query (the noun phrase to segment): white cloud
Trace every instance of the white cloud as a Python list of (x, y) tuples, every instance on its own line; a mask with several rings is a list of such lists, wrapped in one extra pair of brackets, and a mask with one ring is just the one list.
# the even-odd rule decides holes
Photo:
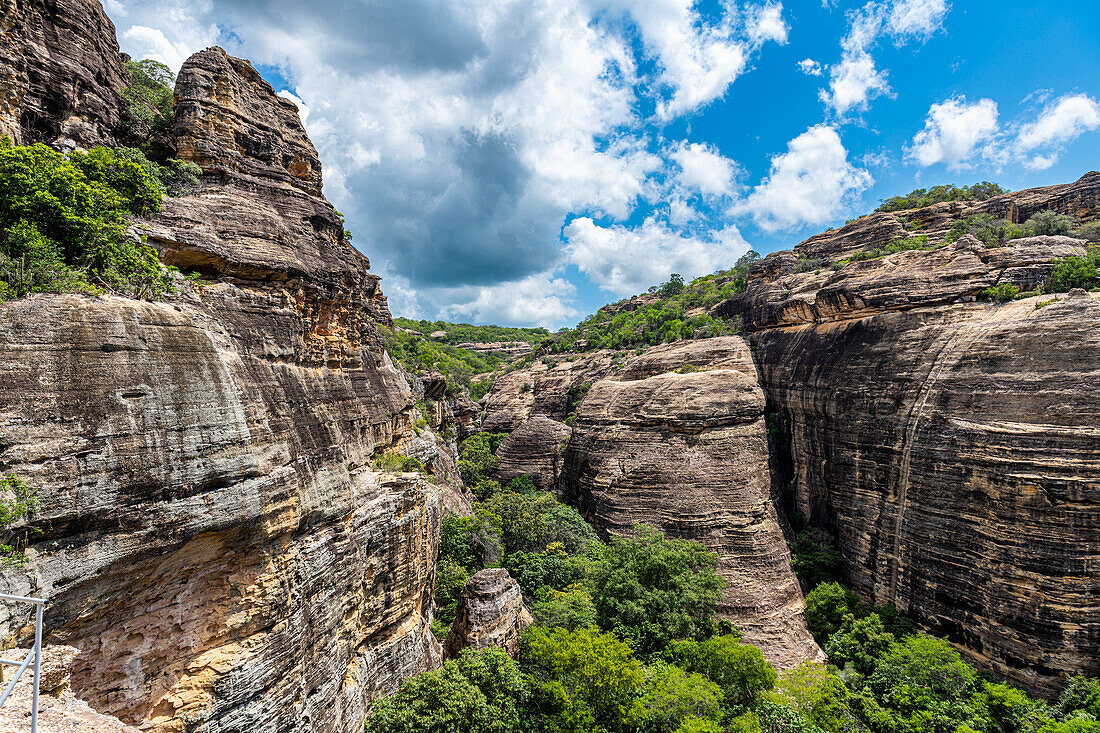
[(830, 68), (829, 89), (821, 91), (820, 98), (842, 119), (852, 110), (865, 111), (871, 99), (890, 92), (885, 72), (877, 69), (870, 51), (883, 27), (886, 6), (870, 1), (864, 8), (849, 13), (849, 31), (841, 41), (842, 55), (841, 61)]
[(1019, 131), (1016, 143), (1020, 150), (1027, 152), (1045, 147), (1062, 146), (1085, 132), (1097, 129), (1100, 125), (1100, 104), (1094, 99), (1084, 94), (1070, 94), (1062, 97), (1047, 106), (1035, 121), (1022, 127)]
[(522, 323), (553, 328), (582, 314), (569, 304), (575, 293), (575, 287), (563, 278), (553, 277), (551, 273), (536, 273), (518, 281), (471, 288), (460, 288), (436, 293), (442, 300), (438, 310), (444, 319), (467, 319), (479, 323)]
[(943, 27), (943, 23), (949, 8), (946, 0), (898, 0), (891, 9), (888, 20), (889, 29), (899, 44), (908, 38), (926, 39)]
[(749, 248), (736, 227), (729, 226), (705, 238), (674, 231), (667, 224), (651, 218), (636, 227), (598, 225), (590, 218), (582, 217), (573, 220), (565, 229), (569, 261), (575, 265), (603, 290), (622, 296), (634, 294), (665, 280), (672, 272), (680, 273), (687, 279), (711, 272), (734, 261)]
[(945, 162), (949, 169), (958, 170), (965, 168), (981, 150), (980, 146), (990, 141), (999, 131), (997, 103), (990, 99), (982, 99), (973, 103), (966, 102), (965, 98), (958, 97), (931, 106), (923, 129), (914, 136), (911, 146), (906, 149), (906, 156), (923, 167)]
[(847, 152), (834, 128), (822, 124), (810, 128), (789, 142), (787, 152), (772, 157), (770, 175), (735, 209), (752, 215), (759, 226), (768, 231), (793, 228), (808, 224), (823, 225), (849, 210), (856, 197), (873, 184), (874, 180), (868, 171), (853, 166), (847, 159)]
[(178, 71), (183, 62), (191, 54), (186, 48), (170, 42), (161, 30), (141, 25), (135, 25), (127, 29), (122, 35), (122, 39), (125, 43), (127, 48), (134, 49), (133, 57), (140, 59), (153, 59), (166, 65), (174, 72)]
[(677, 182), (686, 189), (714, 196), (732, 196), (733, 181), (737, 170), (736, 162), (723, 156), (713, 147), (704, 143), (693, 143), (689, 144), (681, 142), (672, 148), (668, 155), (670, 159), (678, 165)]
[(306, 126), (308, 120), (310, 109), (298, 96), (287, 90), (280, 90), (276, 95), (295, 104), (298, 108), (299, 116), (302, 122), (303, 126)]
[(782, 17), (783, 7), (781, 3), (768, 3), (768, 4), (751, 8), (747, 11), (746, 24), (748, 37), (753, 46), (758, 46), (768, 41), (773, 41), (781, 45), (786, 44), (788, 39), (789, 27)]
[(823, 66), (818, 62), (810, 58), (806, 58), (798, 62), (799, 69), (805, 74), (811, 76), (821, 76), (823, 73)]

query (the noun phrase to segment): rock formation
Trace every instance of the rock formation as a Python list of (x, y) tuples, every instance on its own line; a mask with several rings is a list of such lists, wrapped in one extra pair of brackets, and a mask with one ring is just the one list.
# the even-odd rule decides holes
[[(1004, 281), (1026, 290), (1048, 280), (1055, 258), (1085, 252), (1080, 241), (1062, 237), (1035, 237), (992, 249), (968, 236), (940, 250), (905, 252), (818, 272), (794, 273), (789, 266), (805, 249), (770, 256), (755, 269), (748, 291), (717, 308), (723, 315), (740, 316), (747, 327), (768, 400), (780, 417), (787, 508), (835, 531), (850, 585), (874, 603), (894, 602), (923, 628), (952, 640), (970, 659), (1035, 691), (1053, 694), (1066, 674), (1100, 674), (1100, 617), (1094, 600), (1100, 588), (1095, 566), (1100, 558), (1100, 298), (1083, 292), (1030, 298), (1004, 304), (975, 301), (982, 289)], [(1020, 192), (978, 204), (938, 204), (930, 210), (1032, 212), (1047, 206), (1085, 216), (1096, 215), (1100, 174), (1089, 174), (1074, 184)], [(842, 229), (806, 244), (823, 256), (845, 255), (861, 242)], [(902, 213), (909, 218), (931, 218), (927, 209)]]
[(571, 428), (544, 415), (535, 415), (506, 437), (499, 447), (496, 454), (500, 461), (495, 477), (503, 486), (518, 476), (530, 475), (538, 489), (546, 491), (554, 490), (561, 472), (563, 451), (571, 435)]
[(61, 147), (89, 147), (112, 142), (114, 132), (120, 123), (121, 93), (129, 81), (116, 40), (114, 27), (97, 0), (5, 0), (0, 9), (0, 136), (9, 136), (16, 144), (53, 143)]
[(458, 611), (444, 644), (445, 655), (449, 658), (456, 658), (465, 648), (482, 649), (492, 646), (500, 647), (514, 657), (519, 651), (521, 633), (534, 622), (523, 602), (521, 590), (517, 583), (504, 568), (489, 568), (475, 573), (465, 585), (458, 602)]
[(634, 523), (647, 523), (672, 536), (698, 540), (719, 555), (719, 572), (729, 582), (718, 611), (741, 627), (748, 641), (760, 647), (771, 662), (786, 668), (822, 655), (805, 627), (801, 589), (790, 567), (790, 557), (771, 498), (763, 396), (749, 349), (741, 337), (724, 337), (657, 347), (625, 363), (621, 375), (596, 382), (580, 405), (561, 483), (565, 495), (602, 534), (631, 532)]
[(503, 375), (498, 379), (486, 400), (482, 429), (491, 432), (512, 432), (532, 415), (543, 415), (560, 422), (565, 421), (587, 389), (597, 380), (615, 371), (621, 363), (623, 357), (617, 357), (615, 352), (605, 350), (586, 354), (549, 357)]
[[(35, 487), (40, 501), (25, 570), (7, 569), (0, 577), (4, 590), (48, 597), (47, 638), (82, 649), (72, 676), (73, 690), (97, 709), (152, 732), (358, 731), (372, 700), (441, 660), (441, 650), (428, 628), (441, 501), (440, 489), (416, 474), (382, 475), (371, 469), (372, 458), (415, 443), (413, 393), (384, 350), (376, 326), (390, 317), (368, 261), (347, 243), (339, 217), (321, 194), (321, 166), (296, 114), (246, 63), (210, 48), (192, 57), (180, 71), (175, 139), (181, 157), (199, 163), (206, 173), (199, 194), (166, 202), (159, 216), (135, 224), (167, 261), (206, 280), (158, 304), (113, 297), (37, 295), (0, 305), (0, 462)], [(102, 95), (114, 90), (117, 52), (112, 29), (83, 2), (27, 3), (17, 15), (32, 47), (40, 27), (70, 31), (71, 59), (86, 64), (74, 78), (98, 78)], [(88, 114), (80, 129), (107, 129), (112, 121), (108, 104), (81, 92), (54, 120), (64, 133), (72, 115)], [(39, 98), (23, 93), (9, 118), (37, 120)], [(19, 637), (24, 619), (3, 608), (0, 633)]]
[[(96, 712), (84, 701), (74, 696), (70, 688), (71, 667), (81, 650), (63, 646), (46, 646), (42, 652), (38, 728), (45, 733), (138, 733), (138, 729), (126, 725), (116, 718)], [(13, 690), (12, 695), (0, 709), (0, 730), (13, 731), (30, 730), (33, 687), (33, 669), (28, 669), (20, 678)], [(7, 656), (23, 659), (29, 650), (24, 649), (13, 652), (6, 652)], [(9, 667), (4, 679), (9, 681), (13, 670)]]

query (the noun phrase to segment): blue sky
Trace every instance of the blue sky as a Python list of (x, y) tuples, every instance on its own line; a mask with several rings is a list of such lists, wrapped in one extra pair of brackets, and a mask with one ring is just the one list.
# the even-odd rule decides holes
[(872, 209), (884, 197), (943, 182), (990, 180), (1015, 189), (1073, 180), (1100, 165), (1100, 3), (934, 0), (731, 2), (680, 0), (337, 0), (306, 5), (290, 0), (107, 0), (123, 49), (135, 56), (157, 58), (176, 68), (192, 52), (214, 43), (252, 61), (279, 92), (296, 100), (325, 166), (326, 194), (343, 211), (398, 315), (518, 325), (567, 326), (603, 304), (643, 290), (674, 272), (693, 277), (731, 265), (748, 247), (767, 254)]

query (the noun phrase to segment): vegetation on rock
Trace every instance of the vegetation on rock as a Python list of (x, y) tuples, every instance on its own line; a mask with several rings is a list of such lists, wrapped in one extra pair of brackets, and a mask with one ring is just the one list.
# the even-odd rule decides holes
[(982, 181), (971, 185), (959, 187), (952, 184), (947, 184), (935, 186), (929, 189), (915, 189), (907, 194), (894, 196), (883, 200), (880, 206), (874, 210), (878, 212), (889, 212), (920, 208), (945, 201), (966, 200), (984, 201), (996, 195), (1007, 193), (1005, 189), (1001, 188), (998, 184), (986, 181)]

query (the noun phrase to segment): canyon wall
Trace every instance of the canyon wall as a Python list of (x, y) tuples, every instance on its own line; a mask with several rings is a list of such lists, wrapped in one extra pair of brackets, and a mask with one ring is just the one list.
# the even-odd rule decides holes
[[(791, 252), (772, 254), (753, 269), (749, 290), (718, 307), (722, 315), (743, 318), (770, 407), (780, 419), (786, 509), (834, 530), (850, 586), (874, 603), (893, 602), (925, 629), (948, 638), (976, 663), (1042, 694), (1055, 694), (1067, 674), (1100, 674), (1100, 572), (1100, 297), (1083, 291), (1034, 297), (1001, 304), (976, 300), (983, 288), (1006, 282), (1027, 290), (1048, 280), (1055, 258), (1084, 252), (1083, 242), (1066, 237), (1032, 237), (989, 249), (969, 235), (941, 249), (902, 252), (833, 269), (829, 263), (909, 233), (904, 224), (923, 220), (932, 243), (942, 238), (953, 217), (986, 210), (1018, 219), (1047, 207), (1088, 219), (1097, 215), (1100, 175), (1092, 172), (1074, 184), (1020, 192), (977, 204), (940, 204), (923, 211), (873, 215), (808, 241)], [(818, 272), (796, 272), (798, 260), (822, 258)]]
[[(5, 569), (0, 579), (4, 591), (48, 597), (47, 639), (81, 649), (71, 678), (74, 691), (95, 708), (147, 731), (206, 733), (243, 730), (337, 732), (359, 730), (371, 700), (394, 689), (402, 679), (440, 663), (441, 648), (429, 631), (431, 594), (443, 490), (418, 474), (388, 475), (372, 470), (372, 459), (382, 453), (431, 448), (413, 429), (413, 396), (407, 379), (383, 350), (377, 324), (389, 322), (388, 308), (367, 260), (347, 243), (340, 218), (321, 193), (321, 166), (292, 105), (278, 98), (249, 64), (214, 48), (192, 56), (179, 73), (174, 140), (179, 156), (204, 168), (199, 193), (165, 201), (161, 213), (134, 226), (171, 264), (202, 279), (155, 304), (112, 296), (36, 295), (0, 305), (0, 470), (21, 475), (37, 490), (40, 502), (24, 568)], [(17, 48), (12, 32), (38, 50), (36, 38), (63, 39), (77, 80), (104, 77), (101, 106), (84, 92), (53, 128), (36, 122), (34, 139), (67, 146), (64, 129), (73, 114), (86, 114), (88, 129), (109, 129), (117, 112), (118, 51), (111, 27), (96, 4), (73, 2), (20, 4), (21, 30), (5, 26), (7, 49)], [(9, 96), (8, 119), (33, 119), (44, 108), (35, 95)], [(3, 607), (0, 629), (8, 638), (26, 637), (23, 610)], [(31, 54), (25, 67), (5, 68), (33, 90), (42, 72)]]

